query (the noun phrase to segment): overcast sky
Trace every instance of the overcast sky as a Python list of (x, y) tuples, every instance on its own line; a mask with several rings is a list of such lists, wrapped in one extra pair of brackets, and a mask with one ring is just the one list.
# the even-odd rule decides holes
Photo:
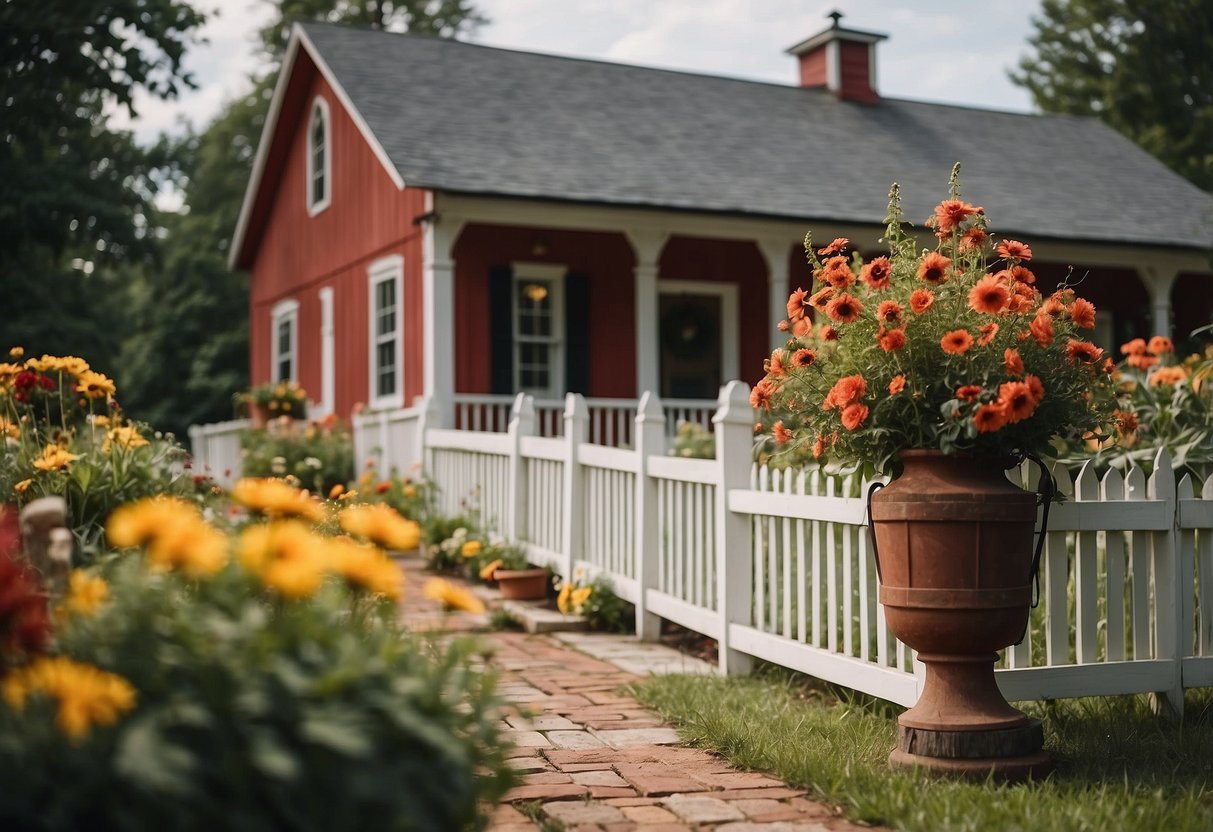
[[(989, 0), (982, 4), (949, 4), (887, 0), (613, 0), (476, 0), (476, 6), (492, 20), (468, 39), (488, 45), (786, 83), (796, 80), (796, 61), (783, 50), (828, 26), (827, 13), (837, 8), (845, 13), (843, 26), (887, 34), (890, 38), (877, 46), (878, 89), (885, 96), (1021, 111), (1032, 109), (1027, 93), (1007, 80), (1007, 72), (1027, 50), (1031, 15), (1037, 12), (1040, 0)], [(186, 61), (200, 88), (177, 101), (163, 102), (143, 98), (138, 103), (140, 117), (133, 125), (121, 114), (114, 124), (133, 127), (141, 140), (150, 141), (162, 131), (177, 131), (183, 118), (200, 128), (216, 115), (224, 102), (246, 91), (248, 75), (257, 69), (256, 30), (273, 15), (271, 0), (196, 0), (199, 8), (216, 11), (202, 33), (209, 43), (194, 46)]]

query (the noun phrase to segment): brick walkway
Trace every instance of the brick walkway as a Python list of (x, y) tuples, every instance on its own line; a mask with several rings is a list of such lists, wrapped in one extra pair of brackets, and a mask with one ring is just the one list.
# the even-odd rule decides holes
[[(674, 729), (617, 689), (642, 677), (633, 671), (644, 665), (662, 670), (703, 669), (695, 660), (685, 660), (670, 649), (609, 636), (580, 635), (567, 640), (607, 658), (597, 658), (575, 649), (556, 636), (501, 631), (482, 634), (494, 650), (490, 662), (501, 674), (500, 692), (515, 706), (505, 717), (506, 730), (515, 747), (510, 763), (521, 773), (521, 784), (510, 792), (496, 811), (489, 829), (495, 832), (526, 832), (562, 828), (571, 832), (686, 832), (703, 829), (724, 832), (844, 831), (864, 828), (845, 821), (829, 808), (806, 799), (803, 792), (760, 773), (739, 771), (708, 751), (680, 746)], [(402, 616), (411, 630), (467, 631), (483, 627), (486, 617), (457, 613), (444, 615), (419, 592), (427, 577), (412, 557), (405, 564), (407, 587)], [(600, 650), (590, 642), (603, 638)], [(628, 671), (605, 659), (616, 659)]]

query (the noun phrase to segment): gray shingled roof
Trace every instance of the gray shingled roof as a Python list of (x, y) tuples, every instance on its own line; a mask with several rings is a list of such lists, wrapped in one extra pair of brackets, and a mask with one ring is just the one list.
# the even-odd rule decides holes
[(304, 29), (408, 185), (448, 191), (632, 206), (652, 206), (783, 218), (881, 223), (890, 182), (901, 182), (909, 219), (918, 224), (945, 194), (950, 167), (959, 159), (965, 198), (985, 207), (995, 230), (1030, 236), (1213, 248), (1213, 199), (1094, 118), (1029, 115), (889, 99), (872, 106), (837, 101), (830, 93), (789, 86), (567, 58), (323, 24), (305, 24)]

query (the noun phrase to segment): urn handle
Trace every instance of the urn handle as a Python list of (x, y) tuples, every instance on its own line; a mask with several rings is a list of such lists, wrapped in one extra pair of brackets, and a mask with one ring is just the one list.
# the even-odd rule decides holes
[(887, 484), (877, 481), (870, 484), (866, 496), (866, 514), (868, 529), (869, 540), (872, 551), (877, 575), (879, 583), (883, 584), (880, 562), (877, 543), (872, 516), (872, 498), (875, 492)]
[(1048, 467), (1040, 458), (1032, 454), (1025, 454), (1025, 459), (1032, 461), (1040, 471), (1040, 480), (1037, 492), (1038, 498), (1042, 506), (1042, 514), (1041, 527), (1038, 533), (1037, 540), (1030, 567), (1029, 579), (1033, 586), (1033, 595), (1032, 608), (1038, 606), (1040, 600), (1039, 569), (1048, 527), (1049, 514), (1051, 503), (1056, 493), (1055, 483)]

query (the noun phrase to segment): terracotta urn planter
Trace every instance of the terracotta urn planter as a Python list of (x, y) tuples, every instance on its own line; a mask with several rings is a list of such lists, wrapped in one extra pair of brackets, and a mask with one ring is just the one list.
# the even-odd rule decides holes
[(539, 568), (530, 568), (521, 570), (507, 570), (497, 569), (493, 574), (493, 578), (497, 583), (503, 599), (510, 600), (541, 600), (547, 596), (548, 574), (547, 569)]
[(1036, 496), (1009, 483), (1001, 467), (984, 459), (927, 450), (902, 452), (903, 474), (871, 496), (871, 513), (881, 585), (879, 595), (890, 631), (915, 650), (927, 671), (918, 704), (899, 717), (898, 745), (889, 757), (895, 767), (919, 766), (939, 773), (984, 778), (991, 772), (1002, 779), (1023, 779), (1048, 769), (1040, 723), (1008, 705), (994, 678), (995, 652), (1019, 641), (1026, 629), (1032, 596), (1031, 575)]
[(264, 428), (268, 422), (269, 416), (269, 409), (265, 406), (251, 401), (248, 405), (248, 412), (252, 428)]

